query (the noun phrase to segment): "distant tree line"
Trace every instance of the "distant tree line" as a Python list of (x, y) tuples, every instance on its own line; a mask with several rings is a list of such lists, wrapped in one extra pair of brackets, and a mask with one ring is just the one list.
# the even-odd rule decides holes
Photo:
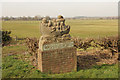
[[(2, 16), (2, 20), (5, 21), (14, 21), (12, 20), (17, 21), (21, 21), (19, 20), (24, 21), (39, 21), (43, 19), (44, 17), (37, 15), (32, 17), (30, 16), (25, 16), (17, 17), (9, 16), (11, 17), (6, 16)], [(114, 19), (118, 19), (118, 17), (117, 16), (105, 17), (94, 17), (80, 16), (76, 16), (74, 17), (70, 17), (65, 19), (79, 19), (83, 20), (90, 19), (110, 19), (110, 20)], [(50, 19), (50, 17), (48, 16), (44, 16), (48, 19)], [(51, 17), (51, 19), (52, 19), (52, 18)]]
[[(39, 21), (43, 19), (43, 17), (39, 16), (33, 16), (35, 17), (27, 16), (17, 17), (9, 16), (11, 17), (5, 16), (6, 17), (2, 16), (2, 20), (5, 21), (11, 21), (15, 20), (16, 21), (21, 21), (19, 20), (24, 21)], [(48, 16), (46, 16), (46, 18), (51, 18)]]
[(114, 19), (118, 19), (118, 17), (116, 16), (104, 17), (93, 17), (81, 16), (76, 16), (72, 18), (68, 18), (71, 19), (80, 19), (84, 20), (89, 19), (112, 19), (110, 20)]

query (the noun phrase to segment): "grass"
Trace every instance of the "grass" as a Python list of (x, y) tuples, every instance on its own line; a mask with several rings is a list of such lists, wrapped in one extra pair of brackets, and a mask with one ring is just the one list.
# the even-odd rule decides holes
[[(92, 69), (80, 70), (76, 72), (73, 72), (61, 74), (48, 74), (42, 73), (33, 66), (29, 64), (29, 62), (22, 59), (24, 56), (25, 58), (24, 54), (27, 50), (26, 46), (18, 42), (20, 44), (18, 45), (14, 45), (16, 44), (15, 42), (13, 46), (9, 46), (3, 47), (2, 52), (3, 55), (2, 60), (2, 77), (5, 78), (118, 78), (118, 64), (110, 65), (94, 66)], [(74, 37), (87, 38), (95, 38), (108, 36), (117, 35), (118, 33), (118, 21), (116, 20), (66, 20), (66, 24), (67, 24), (71, 26), (71, 30), (70, 34)], [(2, 24), (2, 29), (5, 30), (11, 30), (12, 32), (11, 36), (13, 37), (16, 36), (20, 38), (31, 37), (35, 37), (40, 38), (41, 34), (40, 33), (40, 22), (38, 21), (3, 21)], [(13, 55), (8, 55), (11, 54)]]
[(91, 37), (94, 38), (108, 36), (117, 35), (118, 33), (118, 24), (117, 20), (67, 20), (69, 21), (65, 22), (71, 26), (71, 35), (77, 37), (78, 36), (83, 38), (87, 37)]
[(22, 46), (22, 47), (19, 45), (15, 46), (13, 46), (3, 47), (2, 51), (3, 50), (2, 54), (4, 55), (7, 54), (13, 54), (24, 53), (22, 52), (27, 51), (26, 46)]
[[(17, 44), (16, 43), (12, 43), (13, 45), (12, 46), (5, 46), (2, 48), (2, 56), (13, 55), (13, 54), (22, 54), (27, 51), (27, 47), (25, 45), (22, 44), (24, 42), (25, 43), (25, 41), (19, 41), (19, 42), (17, 41)], [(14, 41), (15, 42), (15, 41)], [(22, 43), (21, 42), (22, 42)]]
[(8, 30), (12, 31), (12, 35), (13, 37), (16, 36), (20, 38), (31, 37), (38, 37), (36, 38), (40, 37), (40, 33), (39, 26), (40, 24), (39, 23), (41, 22), (35, 21), (30, 22), (32, 21), (6, 21), (2, 23), (3, 28), (2, 26), (3, 30)]
[(118, 64), (113, 65), (109, 65), (95, 66), (91, 69), (81, 70), (80, 70), (76, 72), (72, 72), (61, 74), (48, 74), (42, 73), (33, 66), (24, 61), (24, 60), (18, 58), (23, 55), (11, 55), (13, 56), (8, 56), (4, 58), (3, 59), (2, 67), (3, 67), (2, 73), (3, 71), (2, 76), (4, 78), (118, 78)]
[[(7, 55), (3, 57), (2, 62), (2, 77), (5, 78), (118, 78), (118, 64), (109, 65), (105, 64), (101, 66), (94, 66), (93, 68), (89, 69), (85, 69), (83, 70), (84, 69), (79, 70), (76, 72), (72, 72), (61, 74), (46, 74), (41, 72), (35, 67), (30, 64), (29, 60), (24, 60), (24, 57), (27, 56), (27, 57), (31, 55), (28, 55), (30, 54), (24, 55), (24, 51), (25, 52), (27, 51), (27, 47), (22, 45), (16, 45), (12, 46), (9, 46), (3, 47), (3, 55), (6, 54), (7, 54)], [(14, 53), (16, 54), (9, 55), (9, 53)]]
[[(118, 20), (66, 20), (66, 24), (70, 25), (71, 27), (71, 29), (70, 34), (74, 37), (78, 37), (78, 36), (82, 38), (90, 37), (95, 38), (107, 36), (117, 35), (118, 33)], [(40, 21), (3, 21), (2, 24), (3, 28), (2, 26), (3, 30), (11, 30), (12, 32), (12, 36), (15, 36), (23, 38), (26, 37), (35, 37), (39, 38), (41, 36), (40, 31)]]

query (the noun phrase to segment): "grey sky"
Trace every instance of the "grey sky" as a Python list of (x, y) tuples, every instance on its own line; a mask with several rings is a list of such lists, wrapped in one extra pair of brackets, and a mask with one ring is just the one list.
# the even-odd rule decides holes
[(118, 14), (118, 3), (116, 2), (4, 2), (6, 3), (2, 3), (2, 15), (5, 16), (34, 16), (36, 15), (47, 16), (47, 15), (52, 17), (56, 17), (56, 16), (61, 14), (62, 15), (66, 17), (83, 16), (117, 16)]

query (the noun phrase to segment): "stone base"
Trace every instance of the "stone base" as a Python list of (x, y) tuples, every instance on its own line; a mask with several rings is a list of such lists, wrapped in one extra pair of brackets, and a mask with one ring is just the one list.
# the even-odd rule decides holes
[[(46, 49), (39, 49), (38, 58), (38, 69), (42, 71), (40, 72), (49, 73), (63, 73), (67, 72), (76, 71), (77, 69), (77, 59), (76, 52), (76, 48), (73, 47), (73, 44), (69, 45), (67, 44), (70, 42), (65, 43), (67, 42), (63, 43), (53, 43), (45, 44), (44, 43), (43, 48), (45, 48), (44, 46), (48, 45), (47, 46)], [(57, 47), (55, 47), (51, 44), (56, 44)], [(53, 48), (50, 48), (51, 47)]]

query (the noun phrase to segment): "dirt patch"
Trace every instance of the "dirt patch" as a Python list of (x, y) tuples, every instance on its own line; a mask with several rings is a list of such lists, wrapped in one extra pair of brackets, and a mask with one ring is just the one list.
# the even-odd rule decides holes
[(115, 53), (113, 56), (112, 53), (108, 50), (101, 50), (97, 51), (95, 50), (91, 50), (93, 51), (85, 52), (79, 52), (81, 51), (77, 52), (77, 65), (79, 69), (86, 69), (91, 68), (95, 65), (110, 64), (116, 64), (118, 61), (118, 53)]

